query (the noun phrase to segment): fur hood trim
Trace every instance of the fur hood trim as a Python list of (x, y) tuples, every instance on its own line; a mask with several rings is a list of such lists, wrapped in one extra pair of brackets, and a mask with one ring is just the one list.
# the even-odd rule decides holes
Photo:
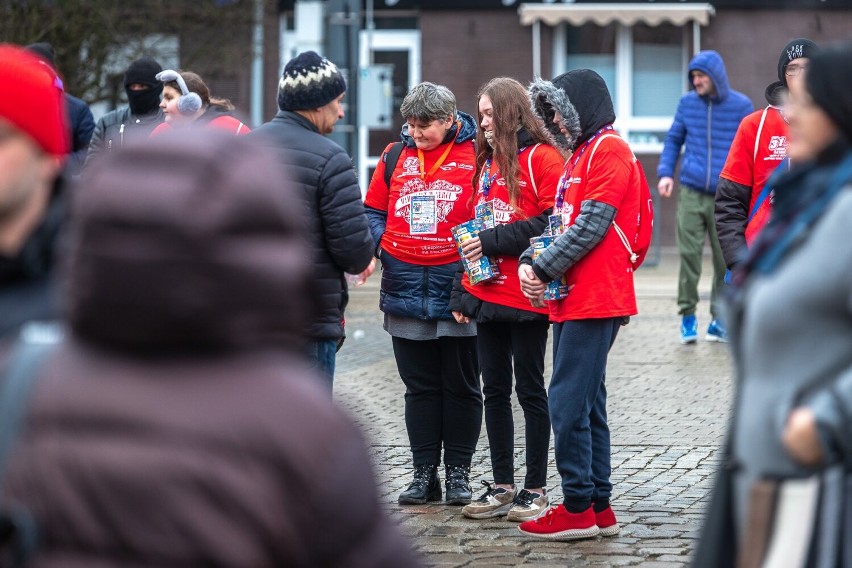
[[(546, 128), (552, 133), (557, 143), (562, 149), (573, 150), (582, 133), (578, 112), (564, 91), (556, 86), (551, 82), (537, 77), (528, 87), (528, 94), (533, 112), (543, 120)], [(561, 115), (563, 125), (568, 132), (567, 136), (563, 134), (553, 120), (556, 110)]]

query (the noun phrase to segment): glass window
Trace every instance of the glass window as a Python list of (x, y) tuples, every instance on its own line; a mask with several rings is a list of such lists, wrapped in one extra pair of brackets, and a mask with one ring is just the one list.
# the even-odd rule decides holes
[(612, 97), (616, 101), (615, 42), (616, 27), (613, 23), (604, 27), (591, 24), (587, 24), (579, 27), (566, 26), (566, 44), (567, 50), (565, 71), (581, 68), (587, 68), (596, 71), (605, 81)]
[(643, 24), (638, 24), (633, 27), (633, 68), (632, 79), (633, 103), (632, 108), (633, 116), (670, 116), (674, 114), (680, 97), (683, 93), (685, 81), (685, 71), (683, 67), (683, 50), (682, 29), (669, 25), (662, 25), (651, 28)]

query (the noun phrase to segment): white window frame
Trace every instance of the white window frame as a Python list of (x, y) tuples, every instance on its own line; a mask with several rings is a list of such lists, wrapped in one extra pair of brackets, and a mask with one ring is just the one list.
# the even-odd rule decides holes
[[(369, 66), (372, 60), (370, 52), (408, 50), (409, 81), (407, 90), (421, 82), (421, 35), (419, 30), (374, 30), (361, 30), (359, 38), (359, 68)], [(357, 160), (358, 174), (361, 184), (362, 194), (365, 195), (370, 181), (367, 175), (369, 168), (376, 167), (381, 156), (368, 156), (369, 138), (369, 127), (358, 124), (358, 155)]]
[[(672, 110), (672, 114), (664, 116), (647, 116), (637, 117), (633, 116), (633, 61), (634, 47), (632, 27), (616, 22), (615, 46), (615, 98), (613, 102), (617, 119), (614, 126), (630, 144), (636, 154), (661, 154), (663, 147), (663, 140), (652, 142), (632, 140), (632, 133), (650, 131), (667, 132), (671, 126), (676, 108)], [(563, 22), (554, 28), (551, 76), (556, 76), (566, 70), (567, 45), (567, 23)], [(690, 49), (688, 27), (682, 25), (682, 72), (684, 93), (687, 87), (687, 73)]]

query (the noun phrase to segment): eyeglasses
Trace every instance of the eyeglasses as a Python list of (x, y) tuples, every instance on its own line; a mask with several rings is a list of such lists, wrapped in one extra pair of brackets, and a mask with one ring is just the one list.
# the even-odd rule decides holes
[(785, 67), (785, 75), (790, 76), (797, 76), (803, 71), (807, 69), (807, 65), (797, 64), (791, 64)]

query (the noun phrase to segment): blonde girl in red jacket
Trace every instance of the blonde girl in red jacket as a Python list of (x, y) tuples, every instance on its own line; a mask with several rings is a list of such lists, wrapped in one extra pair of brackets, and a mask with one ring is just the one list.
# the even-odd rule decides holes
[[(472, 286), (466, 274), (460, 277), (451, 306), (459, 323), (474, 319), (477, 323), (477, 345), (482, 373), (485, 419), (490, 448), (494, 485), (483, 481), (486, 488), (482, 495), (463, 509), (464, 516), (477, 519), (505, 516), (512, 521), (522, 521), (534, 518), (547, 508), (548, 500), (545, 489), (550, 431), (547, 396), (543, 376), (545, 351), (549, 327), (547, 308), (534, 308), (522, 294), (517, 274), (518, 257), (530, 244), (529, 238), (543, 234), (554, 203), (556, 189), (564, 159), (542, 122), (532, 112), (524, 86), (512, 78), (494, 78), (481, 89), (478, 96), (477, 175), (474, 179), (476, 193), (471, 204), (471, 218), (475, 206), (488, 203), (493, 207), (495, 227), (466, 242), (462, 251), (470, 261), (489, 255), (498, 264), (501, 274), (498, 278)], [(514, 477), (514, 429), (512, 411), (513, 368), (517, 396), (524, 413), (526, 444), (526, 473), (523, 488), (516, 488)]]

